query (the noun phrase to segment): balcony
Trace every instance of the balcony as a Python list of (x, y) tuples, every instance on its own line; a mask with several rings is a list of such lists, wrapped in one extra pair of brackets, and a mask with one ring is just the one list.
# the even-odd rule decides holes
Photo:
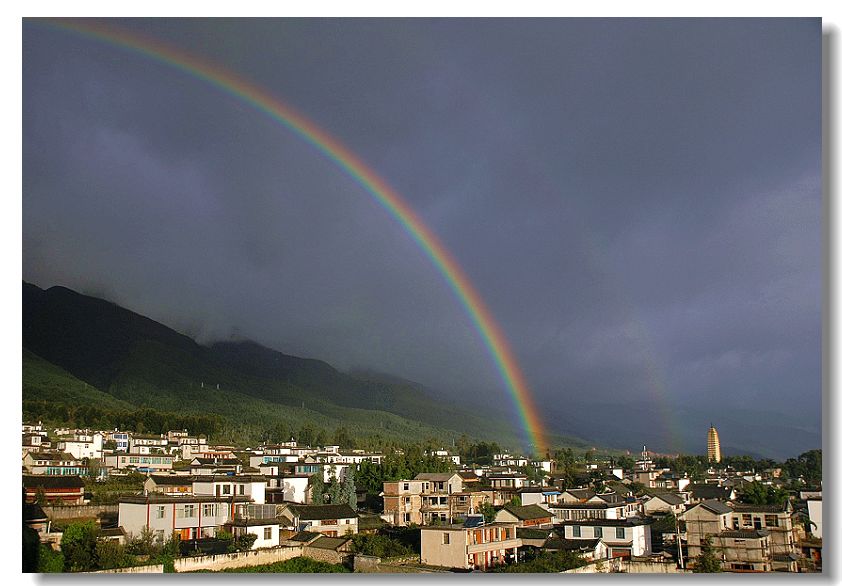
[(522, 547), (522, 540), (519, 538), (510, 539), (497, 541), (491, 541), (486, 543), (476, 544), (467, 545), (467, 552), (468, 554), (514, 548), (518, 547)]

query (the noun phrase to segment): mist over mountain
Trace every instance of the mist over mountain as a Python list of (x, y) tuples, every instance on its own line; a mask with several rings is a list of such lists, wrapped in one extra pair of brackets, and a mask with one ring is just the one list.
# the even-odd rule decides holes
[[(61, 286), (45, 290), (23, 283), (23, 345), (29, 361), (43, 369), (40, 359), (108, 394), (123, 405), (220, 414), (232, 420), (255, 424), (278, 416), (293, 430), (310, 421), (323, 426), (355, 425), (358, 432), (396, 436), (405, 439), (439, 437), (444, 445), (463, 433), (517, 448), (519, 431), (498, 412), (493, 419), (443, 401), (440, 395), (429, 394), (422, 385), (386, 375), (342, 373), (324, 361), (287, 355), (250, 341), (217, 342), (205, 347), (159, 323), (104, 300), (82, 295)], [(553, 437), (560, 445), (585, 445), (574, 438)], [(395, 421), (378, 419), (389, 413)], [(255, 417), (254, 411), (261, 411), (266, 418)]]

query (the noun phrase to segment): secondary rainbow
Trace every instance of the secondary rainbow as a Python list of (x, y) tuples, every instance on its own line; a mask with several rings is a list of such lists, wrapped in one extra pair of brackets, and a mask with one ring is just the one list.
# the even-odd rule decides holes
[(530, 446), (541, 453), (547, 448), (543, 428), (526, 381), (507, 340), (479, 294), (453, 256), (401, 196), (359, 158), (340, 142), (289, 106), (259, 87), (231, 72), (159, 41), (146, 38), (133, 32), (93, 21), (50, 19), (39, 22), (92, 39), (127, 49), (171, 66), (206, 82), (254, 107), (295, 133), (333, 161), (369, 192), (400, 224), (425, 253), (443, 277), (463, 307), (481, 338), (512, 399)]

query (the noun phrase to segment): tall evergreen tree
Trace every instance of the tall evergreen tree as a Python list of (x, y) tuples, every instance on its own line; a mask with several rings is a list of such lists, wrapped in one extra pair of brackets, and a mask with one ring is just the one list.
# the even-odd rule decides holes
[(319, 505), (324, 504), (324, 484), (321, 470), (310, 476), (311, 498), (312, 504)]
[(330, 504), (337, 504), (341, 503), (341, 485), (337, 480), (335, 476), (332, 476), (329, 483), (327, 493), (329, 497)]
[(716, 573), (721, 572), (721, 554), (717, 549), (713, 547), (709, 540), (705, 539), (702, 544), (700, 555), (696, 559), (693, 569), (693, 573)]
[(342, 485), (342, 491), (341, 502), (346, 503), (353, 509), (357, 509), (355, 477), (355, 468), (353, 465), (348, 467), (345, 479)]

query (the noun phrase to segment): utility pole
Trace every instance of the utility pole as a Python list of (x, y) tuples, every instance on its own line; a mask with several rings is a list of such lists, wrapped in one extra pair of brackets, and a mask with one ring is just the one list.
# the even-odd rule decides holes
[(678, 516), (675, 516), (677, 541), (679, 561), (679, 567), (684, 569), (684, 564), (682, 548), (680, 528)]

